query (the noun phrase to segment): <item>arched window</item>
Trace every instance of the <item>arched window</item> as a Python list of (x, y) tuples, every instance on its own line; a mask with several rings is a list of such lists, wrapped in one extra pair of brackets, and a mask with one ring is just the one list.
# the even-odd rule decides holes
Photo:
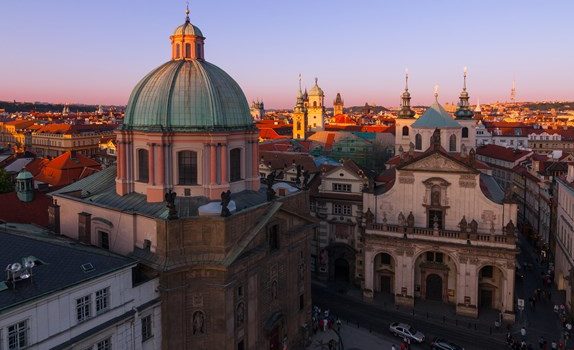
[(186, 43), (185, 46), (185, 58), (191, 58), (191, 45), (190, 43)]
[(176, 53), (175, 55), (177, 59), (179, 59), (181, 55), (181, 51), (180, 53), (181, 50), (179, 42), (177, 45), (176, 43)]
[(196, 57), (198, 58), (202, 57), (201, 49), (201, 45), (202, 44), (198, 43), (196, 45)]
[(415, 136), (415, 149), (418, 150), (422, 150), (422, 137), (421, 135), (417, 133)]
[(235, 148), (230, 151), (230, 182), (232, 182), (241, 180), (241, 149), (239, 148)]
[(408, 136), (409, 134), (409, 128), (406, 126), (405, 125), (402, 129), (402, 136)]
[(178, 185), (193, 185), (197, 184), (197, 153), (192, 151), (182, 151), (178, 153), (178, 174), (179, 178)]
[(137, 153), (138, 159), (138, 181), (141, 182), (148, 182), (149, 180), (149, 170), (148, 151), (144, 149), (138, 149)]
[(456, 152), (457, 148), (456, 141), (456, 137), (454, 134), (450, 136), (449, 141), (449, 151), (452, 152)]
[(469, 131), (467, 127), (463, 127), (462, 130), (462, 138), (468, 138), (469, 132)]
[(317, 107), (317, 103), (315, 100), (313, 103), (313, 107)]
[(301, 130), (301, 122), (299, 121), (297, 122), (297, 126), (296, 130)]

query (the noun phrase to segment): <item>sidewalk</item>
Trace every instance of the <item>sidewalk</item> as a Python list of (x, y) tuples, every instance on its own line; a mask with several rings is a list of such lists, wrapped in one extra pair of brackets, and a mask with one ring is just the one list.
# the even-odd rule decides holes
[[(447, 327), (456, 327), (465, 330), (469, 330), (500, 339), (504, 339), (506, 334), (506, 329), (495, 330), (494, 326), (494, 322), (498, 317), (498, 312), (495, 310), (487, 310), (481, 312), (478, 319), (456, 315), (455, 306), (437, 302), (416, 299), (414, 308), (400, 307), (395, 305), (391, 295), (386, 295), (376, 294), (371, 305), (373, 305), (380, 309), (403, 314), (409, 317), (415, 315), (416, 319), (424, 319), (435, 324)], [(325, 283), (314, 280), (312, 283), (322, 287), (335, 291), (348, 298), (364, 303), (361, 290), (352, 286), (347, 285), (343, 286), (335, 283)]]
[[(390, 341), (375, 333), (371, 333), (363, 328), (358, 328), (354, 326), (342, 324), (340, 334), (345, 350), (366, 350), (379, 349), (384, 350), (391, 349), (391, 346), (394, 344), (397, 350), (400, 348), (400, 342), (398, 337), (396, 341)], [(335, 331), (330, 329), (326, 332), (318, 331), (312, 339), (312, 344), (305, 348), (308, 350), (329, 350), (328, 343), (331, 340), (336, 340), (337, 346), (333, 349), (339, 349), (338, 344), (339, 338)], [(417, 349), (419, 345), (410, 348), (412, 349)]]
[[(550, 287), (544, 287), (541, 275), (547, 271), (546, 267), (537, 262), (537, 256), (532, 247), (522, 236), (519, 241), (520, 253), (518, 260), (523, 267), (525, 262), (533, 265), (532, 271), (527, 271), (525, 281), (517, 281), (515, 291), (515, 298), (525, 299), (526, 306), (524, 311), (516, 310), (516, 321), (513, 331), (515, 338), (519, 333), (521, 327), (525, 327), (527, 334), (527, 342), (537, 344), (539, 337), (543, 336), (549, 343), (553, 340), (559, 341), (562, 337), (561, 333), (563, 328), (558, 316), (553, 309), (554, 305), (565, 304), (565, 292), (557, 290), (554, 284)], [(550, 292), (551, 296), (550, 300), (543, 298), (535, 303), (534, 308), (527, 300), (533, 296), (536, 289), (546, 290)], [(566, 344), (568, 349), (574, 345), (574, 341), (570, 341)]]

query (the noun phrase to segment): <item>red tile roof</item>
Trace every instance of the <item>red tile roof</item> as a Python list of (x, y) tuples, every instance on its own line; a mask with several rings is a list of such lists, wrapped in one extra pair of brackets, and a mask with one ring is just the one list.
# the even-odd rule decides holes
[(283, 139), (288, 139), (288, 137), (279, 135), (274, 129), (270, 128), (260, 128), (259, 131), (259, 137), (264, 140)]
[[(72, 183), (101, 169), (100, 164), (94, 160), (78, 154), (74, 155), (70, 152), (67, 152), (50, 161), (43, 159), (39, 161), (35, 160), (25, 168), (32, 173), (37, 181), (50, 184), (52, 186), (64, 186)], [(90, 169), (89, 172), (86, 168)]]
[(12, 223), (36, 224), (44, 227), (48, 227), (48, 208), (52, 199), (45, 194), (37, 191), (35, 193), (34, 200), (30, 202), (24, 202), (20, 201), (15, 192), (0, 194), (0, 220)]
[(477, 155), (488, 157), (495, 159), (511, 162), (514, 162), (532, 153), (531, 151), (519, 150), (491, 144), (478, 147), (476, 151)]

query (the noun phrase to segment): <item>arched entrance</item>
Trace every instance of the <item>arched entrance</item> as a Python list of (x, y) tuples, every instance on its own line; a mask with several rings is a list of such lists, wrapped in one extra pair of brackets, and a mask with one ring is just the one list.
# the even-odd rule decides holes
[(443, 284), (442, 277), (436, 274), (429, 274), (426, 279), (426, 299), (429, 300), (439, 301), (443, 302)]
[(501, 269), (492, 265), (487, 265), (480, 268), (478, 275), (478, 307), (483, 310), (492, 309), (502, 310), (503, 306), (502, 296), (503, 298), (502, 290), (505, 278)]
[(379, 292), (383, 294), (394, 295), (395, 293), (394, 287), (395, 267), (395, 263), (393, 258), (390, 254), (386, 253), (380, 253), (375, 256), (374, 263), (374, 291)]
[(355, 283), (355, 268), (356, 252), (351, 246), (341, 243), (334, 243), (327, 247), (328, 255), (328, 279), (332, 281), (351, 283)]
[(335, 260), (334, 267), (335, 271), (334, 272), (334, 280), (340, 282), (349, 282), (350, 274), (349, 268), (349, 264), (345, 258), (339, 258)]
[(434, 300), (452, 304), (456, 303), (457, 269), (456, 260), (446, 252), (435, 250), (424, 251), (417, 255), (414, 266), (415, 293), (415, 298), (420, 298), (424, 300)]

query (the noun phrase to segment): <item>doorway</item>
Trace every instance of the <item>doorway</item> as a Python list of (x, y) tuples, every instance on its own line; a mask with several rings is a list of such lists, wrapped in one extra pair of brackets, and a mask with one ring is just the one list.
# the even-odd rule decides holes
[(335, 273), (334, 275), (335, 281), (342, 282), (349, 282), (349, 274), (350, 270), (348, 261), (344, 258), (339, 258), (335, 260)]
[(479, 307), (489, 309), (493, 307), (492, 301), (493, 303), (493, 291), (494, 290), (490, 289), (481, 288), (480, 291)]
[(386, 293), (390, 294), (391, 292), (391, 276), (385, 275), (381, 275), (380, 278), (380, 289), (381, 293)]
[(443, 301), (443, 283), (442, 279), (439, 275), (435, 274), (429, 274), (426, 279), (426, 299), (429, 300), (439, 301)]

